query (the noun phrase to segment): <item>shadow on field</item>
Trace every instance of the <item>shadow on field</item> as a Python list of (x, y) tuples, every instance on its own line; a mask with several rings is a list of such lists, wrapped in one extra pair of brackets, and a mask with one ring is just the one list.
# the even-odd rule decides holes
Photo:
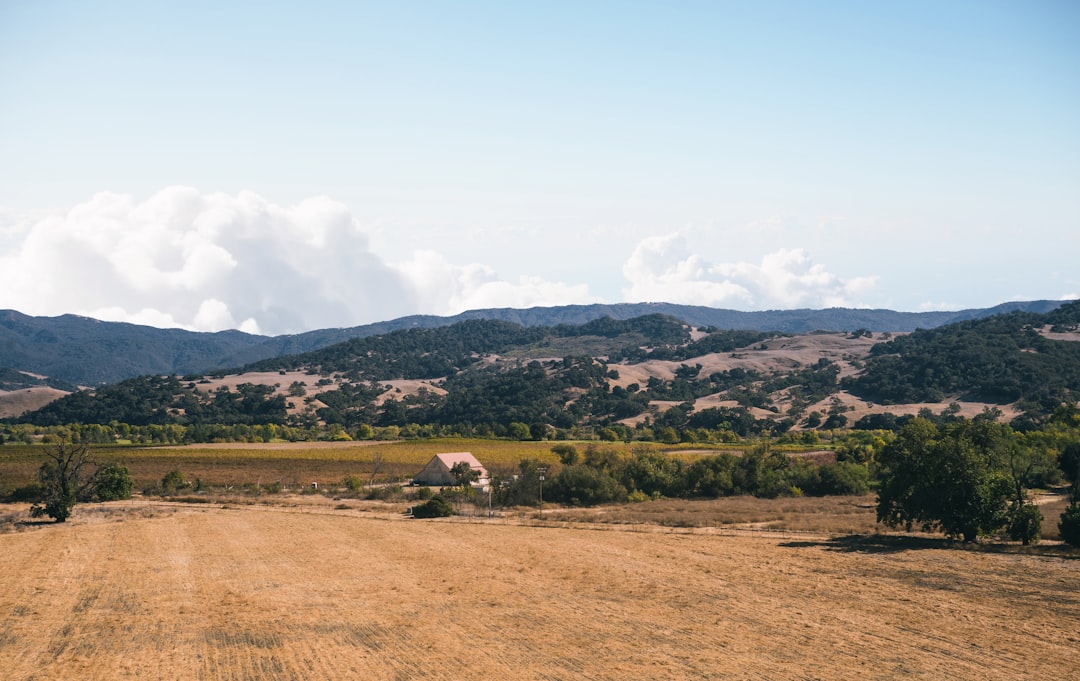
[(1080, 559), (1080, 549), (1072, 548), (1062, 544), (1025, 545), (988, 542), (965, 543), (942, 537), (923, 537), (874, 534), (876, 535), (851, 535), (824, 540), (783, 542), (780, 546), (788, 548), (823, 548), (827, 550), (850, 553), (886, 554), (929, 549), (974, 551), (988, 553), (1027, 555)]

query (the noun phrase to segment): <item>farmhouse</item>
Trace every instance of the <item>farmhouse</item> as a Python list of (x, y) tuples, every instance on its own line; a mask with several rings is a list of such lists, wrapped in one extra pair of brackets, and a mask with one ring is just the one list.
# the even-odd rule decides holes
[(414, 484), (435, 485), (454, 485), (458, 483), (450, 472), (454, 465), (463, 462), (467, 463), (471, 469), (479, 473), (479, 477), (473, 484), (480, 486), (489, 484), (489, 476), (487, 471), (481, 463), (469, 452), (437, 453), (423, 469), (413, 479)]

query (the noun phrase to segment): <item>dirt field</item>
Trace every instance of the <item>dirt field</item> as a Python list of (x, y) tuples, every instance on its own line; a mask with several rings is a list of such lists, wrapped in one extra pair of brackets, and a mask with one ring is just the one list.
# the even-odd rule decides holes
[(612, 679), (856, 679), (875, 678), (1056, 679), (1080, 676), (1080, 560), (947, 549), (939, 540), (831, 540), (826, 537), (721, 536), (702, 529), (543, 527), (477, 522), (416, 521), (335, 508), (181, 507), (120, 502), (94, 514), (80, 507), (73, 522), (0, 535), (0, 674), (6, 679)]

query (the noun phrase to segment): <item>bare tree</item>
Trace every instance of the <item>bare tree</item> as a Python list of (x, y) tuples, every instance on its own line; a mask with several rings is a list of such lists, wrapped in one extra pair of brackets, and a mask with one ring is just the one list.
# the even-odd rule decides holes
[(77, 501), (85, 497), (94, 486), (97, 479), (97, 464), (90, 460), (88, 447), (84, 444), (61, 443), (45, 449), (45, 459), (38, 471), (38, 478), (43, 488), (41, 501), (31, 507), (31, 517), (49, 516), (57, 522), (65, 522), (71, 515)]
[(373, 485), (376, 477), (382, 468), (384, 461), (384, 457), (382, 451), (376, 451), (372, 460), (372, 469), (369, 481), (369, 488)]

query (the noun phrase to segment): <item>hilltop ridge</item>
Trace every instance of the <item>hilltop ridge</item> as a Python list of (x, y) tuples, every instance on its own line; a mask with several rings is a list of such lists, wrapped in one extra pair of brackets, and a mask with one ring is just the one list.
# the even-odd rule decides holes
[(1061, 305), (1060, 301), (1007, 302), (990, 308), (954, 311), (912, 312), (844, 308), (755, 311), (750, 312), (666, 303), (629, 303), (473, 310), (449, 317), (414, 315), (356, 327), (323, 329), (296, 334), (268, 337), (233, 330), (211, 333), (159, 328), (119, 322), (106, 322), (80, 316), (32, 317), (13, 310), (0, 310), (0, 367), (38, 374), (68, 383), (91, 386), (112, 383), (136, 376), (199, 373), (248, 364), (262, 360), (311, 351), (346, 341), (411, 328), (439, 328), (463, 321), (483, 319), (510, 322), (526, 327), (582, 324), (604, 317), (620, 320), (661, 313), (695, 327), (799, 333), (864, 329), (875, 332), (905, 332), (1014, 311), (1045, 313)]

